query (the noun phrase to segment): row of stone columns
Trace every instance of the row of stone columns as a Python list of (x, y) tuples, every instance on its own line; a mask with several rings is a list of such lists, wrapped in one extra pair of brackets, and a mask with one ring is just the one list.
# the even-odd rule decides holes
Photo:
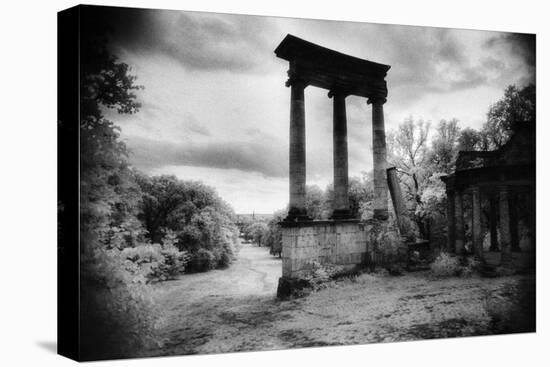
[[(509, 187), (504, 185), (498, 187), (497, 199), (490, 198), (490, 210), (489, 221), (491, 241), (491, 250), (496, 250), (496, 216), (495, 209), (498, 209), (499, 219), (498, 226), (500, 233), (500, 248), (503, 263), (509, 261), (512, 245), (519, 246), (518, 229), (518, 221), (515, 207), (510, 208), (511, 196)], [(465, 239), (463, 201), (463, 191), (447, 191), (448, 205), (447, 209), (448, 227), (448, 252), (462, 253), (464, 251)], [(481, 220), (481, 192), (479, 187), (471, 187), (472, 199), (472, 243), (475, 256), (479, 259), (483, 259), (483, 244)]]
[[(289, 205), (288, 220), (307, 220), (306, 201), (306, 149), (304, 92), (306, 85), (303, 81), (297, 79), (288, 82), (291, 88), (290, 114), (289, 181), (290, 200)], [(333, 219), (343, 219), (350, 218), (350, 211), (348, 189), (348, 159), (346, 107), (345, 103), (346, 93), (338, 91), (330, 91), (329, 96), (333, 98), (333, 150), (334, 184)], [(372, 105), (373, 155), (374, 187), (374, 214), (377, 219), (388, 219), (388, 206), (386, 171), (386, 148), (383, 106), (386, 98), (369, 98), (368, 103)]]

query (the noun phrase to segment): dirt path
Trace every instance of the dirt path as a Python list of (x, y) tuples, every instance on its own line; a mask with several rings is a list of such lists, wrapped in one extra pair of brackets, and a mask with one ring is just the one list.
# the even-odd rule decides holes
[(381, 274), (365, 274), (353, 280), (346, 280), (330, 283), (327, 287), (304, 298), (287, 301), (276, 301), (275, 294), (281, 271), (281, 260), (269, 255), (267, 249), (244, 244), (239, 255), (239, 260), (228, 269), (182, 276), (180, 279), (159, 284), (157, 301), (166, 307), (167, 322), (161, 333), (166, 342), (162, 348), (146, 351), (146, 355), (166, 355), (229, 352), (329, 345), (358, 344), (444, 337), (463, 336), (525, 331), (532, 327), (527, 320), (532, 319), (525, 298), (534, 295), (525, 290), (531, 290), (535, 280), (530, 276), (515, 276), (490, 279), (477, 277), (433, 280), (424, 273), (409, 274), (402, 277), (392, 277)]

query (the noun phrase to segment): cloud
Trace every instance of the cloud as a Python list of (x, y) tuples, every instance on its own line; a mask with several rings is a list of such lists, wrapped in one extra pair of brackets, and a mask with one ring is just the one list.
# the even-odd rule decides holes
[(463, 46), (458, 40), (455, 32), (450, 29), (421, 27), (399, 27), (391, 28), (384, 26), (389, 28), (388, 42), (392, 44), (388, 57), (394, 64), (388, 77), (390, 86), (397, 90), (407, 90), (412, 93), (407, 94), (408, 100), (412, 101), (427, 93), (447, 93), (476, 87), (486, 82), (483, 72), (467, 55)]
[(272, 58), (271, 44), (264, 36), (272, 27), (270, 18), (264, 17), (208, 13), (188, 12), (169, 10), (105, 7), (86, 7), (86, 18), (98, 19), (101, 27), (108, 30), (108, 36), (112, 46), (133, 52), (152, 54), (160, 52), (174, 58), (189, 70), (221, 70), (244, 73), (257, 73), (265, 70), (265, 62)]
[[(535, 83), (536, 61), (536, 35), (532, 34), (514, 33), (505, 33), (489, 38), (485, 44), (486, 48), (492, 50), (506, 49), (508, 55), (513, 55), (521, 60), (523, 66), (526, 70), (520, 80), (519, 84)], [(516, 72), (517, 68), (515, 68), (512, 72)]]
[(209, 168), (190, 166), (172, 166), (168, 165), (149, 172), (153, 175), (168, 174), (174, 174), (179, 178), (184, 180), (200, 178), (206, 184), (215, 187), (222, 198), (231, 204), (237, 213), (271, 213), (275, 210), (285, 208), (288, 201), (288, 180), (284, 178), (269, 178), (257, 173), (246, 172), (234, 169), (225, 169)]
[(161, 141), (154, 139), (131, 137), (126, 142), (131, 152), (130, 160), (135, 167), (147, 171), (151, 171), (167, 165), (182, 166), (210, 167), (222, 169), (235, 169), (247, 172), (254, 172), (271, 177), (288, 177), (287, 149), (284, 144), (265, 144), (261, 142), (213, 141), (202, 143), (187, 142), (180, 144), (168, 141)]
[(513, 53), (521, 55), (525, 63), (529, 66), (535, 66), (536, 60), (536, 37), (534, 34), (514, 33), (506, 33), (490, 38), (485, 44), (490, 48), (500, 44), (508, 44), (512, 49)]

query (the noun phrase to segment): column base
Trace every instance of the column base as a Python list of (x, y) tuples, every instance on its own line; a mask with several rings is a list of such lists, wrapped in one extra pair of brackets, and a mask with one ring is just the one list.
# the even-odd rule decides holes
[(337, 219), (335, 220), (342, 219), (350, 219), (352, 218), (352, 214), (350, 210), (348, 209), (338, 209), (334, 210), (330, 218), (331, 219)]
[(389, 218), (389, 214), (387, 209), (374, 209), (374, 212), (373, 216), (375, 219), (382, 220), (386, 220)]
[(287, 217), (282, 221), (287, 222), (292, 222), (309, 221), (313, 219), (307, 215), (307, 211), (305, 209), (293, 208), (288, 211)]
[(465, 251), (465, 241), (461, 239), (457, 239), (456, 241), (455, 239), (455, 253), (458, 255), (463, 255)]

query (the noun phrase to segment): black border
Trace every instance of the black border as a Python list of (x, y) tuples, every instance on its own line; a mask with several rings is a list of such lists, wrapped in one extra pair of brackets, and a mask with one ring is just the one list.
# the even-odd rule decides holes
[(57, 320), (57, 354), (76, 360), (80, 360), (79, 341), (79, 234), (79, 79), (80, 5), (57, 13), (58, 24), (57, 31), (58, 50), (57, 54), (58, 60), (57, 80), (58, 86), (57, 104), (58, 116), (57, 168), (58, 190), (58, 239)]

